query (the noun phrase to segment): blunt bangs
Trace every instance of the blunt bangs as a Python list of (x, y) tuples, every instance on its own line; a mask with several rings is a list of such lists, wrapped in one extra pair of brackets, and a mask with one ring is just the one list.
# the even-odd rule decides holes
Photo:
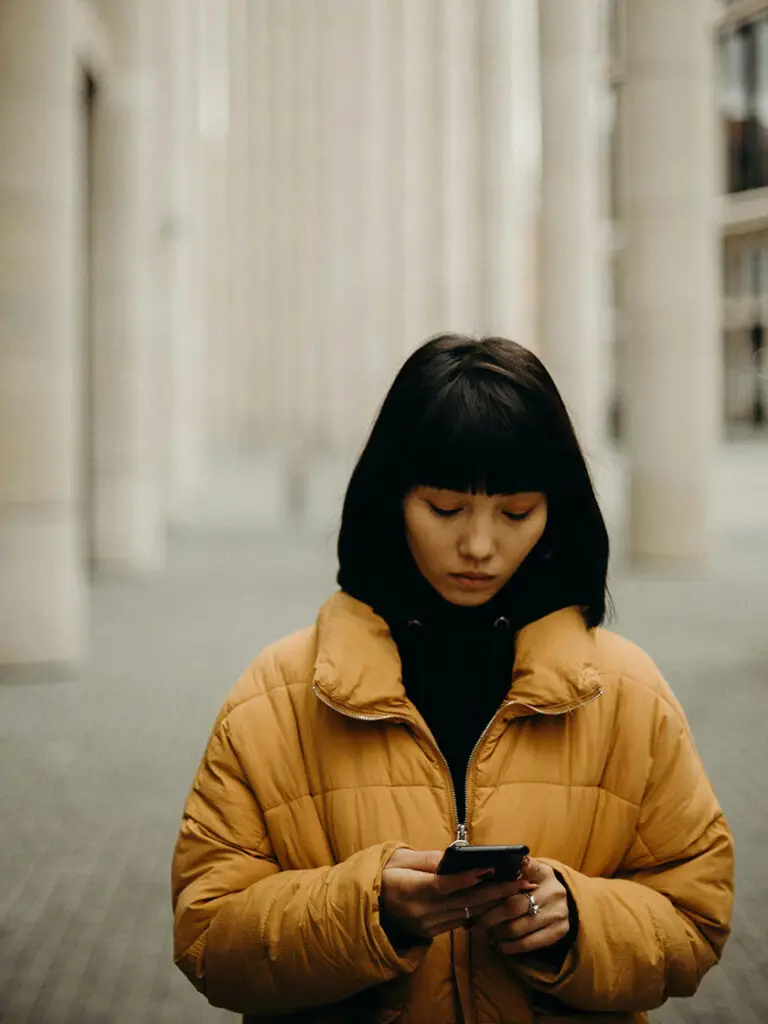
[(562, 459), (558, 459), (544, 432), (536, 429), (535, 417), (518, 401), (488, 373), (461, 376), (445, 386), (415, 428), (400, 462), (400, 495), (404, 496), (416, 486), (426, 486), (460, 492), (483, 493), (496, 495), (532, 491), (551, 493), (562, 472)]

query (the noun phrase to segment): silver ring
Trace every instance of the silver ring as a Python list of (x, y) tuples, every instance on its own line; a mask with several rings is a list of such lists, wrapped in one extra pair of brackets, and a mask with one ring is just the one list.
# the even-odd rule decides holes
[(471, 920), (471, 916), (469, 908), (465, 906), (464, 910), (467, 921)]
[(526, 893), (529, 903), (529, 907), (526, 915), (535, 916), (540, 912), (540, 907), (532, 893)]

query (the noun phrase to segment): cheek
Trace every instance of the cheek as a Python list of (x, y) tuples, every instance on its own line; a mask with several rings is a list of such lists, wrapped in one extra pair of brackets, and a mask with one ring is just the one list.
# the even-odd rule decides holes
[(544, 533), (546, 525), (546, 517), (543, 517), (540, 521), (533, 525), (531, 530), (527, 538), (527, 545), (528, 551), (532, 550), (540, 540)]
[(434, 558), (435, 538), (431, 523), (418, 511), (411, 510), (406, 512), (405, 520), (407, 540), (411, 551), (416, 561), (422, 565), (429, 564)]
[(541, 538), (547, 521), (543, 523), (532, 524), (530, 529), (526, 530), (525, 533), (518, 536), (511, 545), (509, 552), (510, 562), (514, 562), (518, 567), (528, 556)]
[(408, 543), (412, 549), (416, 547), (420, 546), (420, 534), (418, 516), (413, 509), (406, 504), (404, 511), (404, 518), (405, 532)]
[(436, 537), (433, 530), (426, 529), (422, 529), (416, 537), (418, 550), (421, 562), (426, 566), (435, 566), (441, 561), (441, 546), (439, 537)]

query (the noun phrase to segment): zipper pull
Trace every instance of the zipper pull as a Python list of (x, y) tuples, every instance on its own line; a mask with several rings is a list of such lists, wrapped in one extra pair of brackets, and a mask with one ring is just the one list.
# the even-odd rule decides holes
[(467, 829), (465, 823), (459, 823), (457, 827), (457, 839), (450, 845), (454, 847), (462, 847), (471, 845), (467, 839)]

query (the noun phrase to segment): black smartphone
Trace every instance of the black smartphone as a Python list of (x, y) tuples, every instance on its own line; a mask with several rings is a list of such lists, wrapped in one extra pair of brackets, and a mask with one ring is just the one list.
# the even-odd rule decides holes
[(489, 868), (495, 869), (495, 873), (489, 881), (511, 881), (519, 877), (525, 857), (529, 855), (529, 848), (524, 845), (484, 846), (467, 844), (450, 846), (446, 850), (437, 868), (437, 873), (442, 875)]

